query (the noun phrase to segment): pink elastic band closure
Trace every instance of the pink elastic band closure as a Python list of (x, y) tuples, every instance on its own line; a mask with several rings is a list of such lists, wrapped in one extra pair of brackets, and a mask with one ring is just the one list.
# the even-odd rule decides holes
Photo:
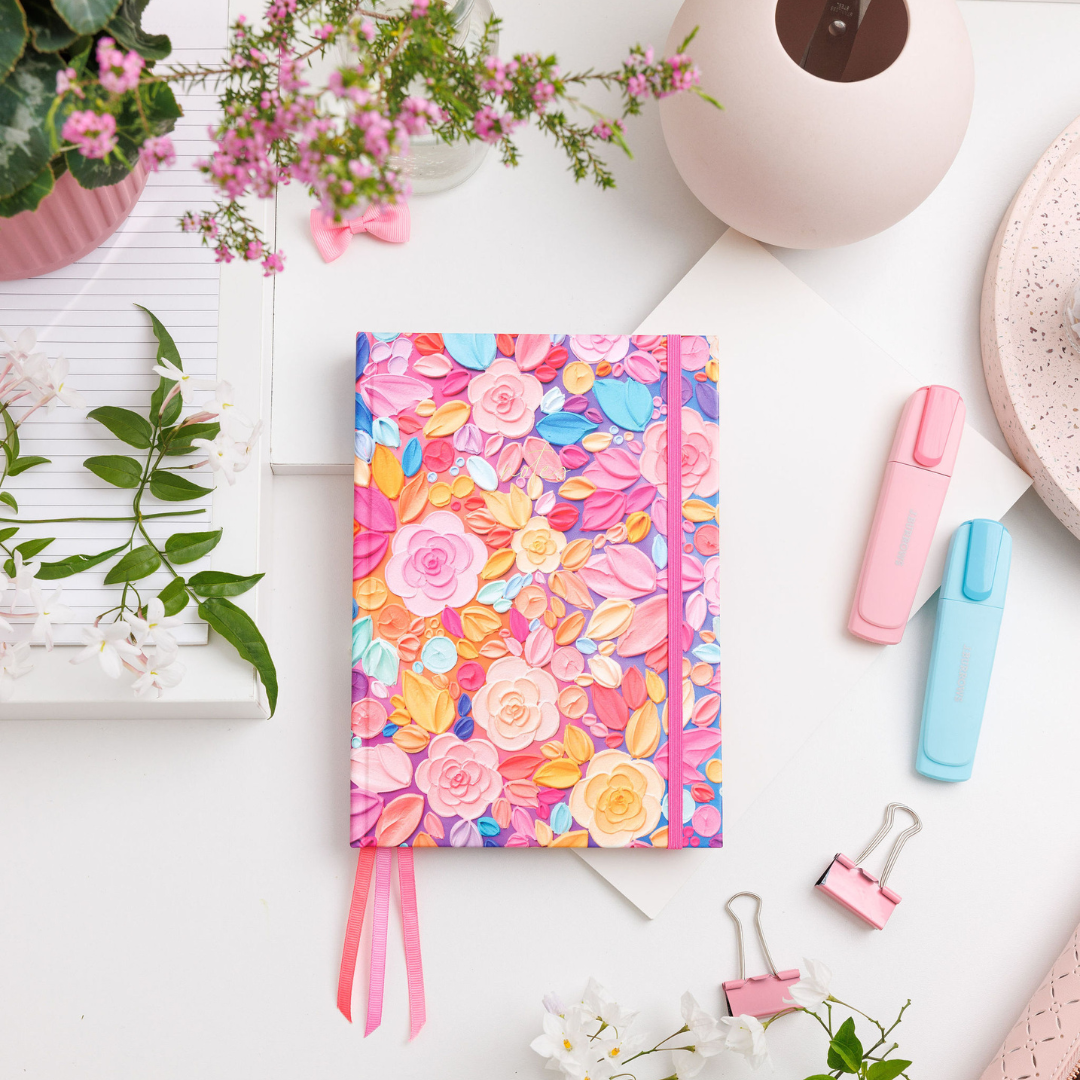
[(348, 1021), (352, 1023), (351, 1006), (355, 968), (365, 912), (375, 863), (375, 847), (360, 848), (340, 968), (337, 1001), (338, 1008)]
[(370, 966), (368, 1004), (365, 1037), (371, 1034), (381, 1023), (384, 990), (390, 884), (391, 863), (394, 848), (377, 848)]
[(410, 1039), (414, 1039), (426, 1022), (426, 1010), (414, 871), (414, 855), (412, 847), (400, 847), (398, 851), (398, 872), (402, 911), (404, 945), (409, 996), (410, 1018)]
[(682, 399), (681, 336), (668, 334), (667, 339), (667, 465), (668, 617), (668, 848), (683, 847), (682, 815), (683, 795), (682, 771), (683, 757), (682, 675), (682, 479), (681, 471)]

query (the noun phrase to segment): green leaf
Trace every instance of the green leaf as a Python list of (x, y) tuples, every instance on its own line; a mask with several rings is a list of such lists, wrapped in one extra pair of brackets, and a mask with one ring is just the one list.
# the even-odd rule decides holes
[(155, 314), (141, 304), (134, 304), (150, 317), (154, 334), (159, 344), (156, 359), (158, 360), (165, 359), (183, 371), (182, 362), (176, 345), (171, 335)]
[(30, 560), (35, 555), (54, 542), (55, 538), (38, 538), (23, 542), (13, 549), (22, 555), (24, 562)]
[(172, 131), (177, 120), (184, 114), (177, 102), (172, 90), (168, 84), (161, 82), (153, 82), (140, 85), (139, 93), (143, 108), (143, 114), (155, 135), (163, 135)]
[(805, 1080), (834, 1080), (834, 1078), (828, 1074), (815, 1074), (812, 1076), (806, 1077)]
[(142, 467), (139, 462), (130, 457), (114, 455), (90, 457), (83, 462), (85, 467), (105, 481), (120, 488), (137, 488), (142, 478)]
[(0, 492), (0, 501), (8, 505), (18, 513), (18, 503), (14, 496), (7, 492)]
[(157, 498), (164, 501), (184, 501), (194, 499), (210, 493), (213, 489), (199, 486), (182, 476), (162, 470), (156, 470), (151, 474), (149, 487), (152, 494)]
[(93, 34), (104, 26), (116, 12), (119, 6), (119, 0), (53, 0), (53, 5), (59, 15), (70, 28), (82, 34)]
[[(169, 392), (175, 385), (175, 381), (162, 377), (152, 395), (150, 410), (151, 418), (159, 418), (161, 426), (167, 427), (174, 423), (180, 414), (182, 402), (179, 394), (174, 395), (162, 414), (162, 404)], [(144, 306), (135, 304), (150, 317), (154, 334), (158, 342), (156, 361), (167, 360), (179, 369), (183, 370), (182, 362), (176, 345), (171, 335), (158, 318)]]
[(31, 52), (22, 57), (8, 76), (0, 84), (0, 145), (3, 149), (3, 167), (0, 171), (0, 198), (9, 196), (30, 184), (47, 165), (53, 153), (52, 136), (48, 120), (50, 107), (55, 99), (56, 76), (63, 66), (59, 57)]
[(198, 448), (194, 447), (191, 441), (195, 438), (213, 440), (220, 431), (220, 424), (216, 422), (186, 425), (170, 429), (165, 438), (169, 448), (165, 451), (166, 456), (180, 456), (192, 453)]
[(901, 1059), (889, 1059), (871, 1064), (867, 1072), (868, 1080), (893, 1080), (911, 1066), (912, 1062)]
[(42, 200), (52, 192), (54, 180), (52, 169), (47, 164), (26, 186), (0, 200), (0, 218), (10, 218), (21, 212), (36, 210)]
[(4, 543), (18, 532), (18, 526), (10, 527), (0, 530), (0, 543)]
[(266, 691), (271, 714), (275, 712), (278, 693), (276, 670), (266, 643), (250, 615), (225, 598), (214, 597), (203, 600), (198, 606), (198, 613), (211, 627), (233, 645), (241, 657), (256, 668)]
[(153, 429), (148, 420), (133, 411), (119, 407), (105, 406), (91, 410), (87, 415), (103, 424), (113, 435), (132, 446), (141, 449), (148, 449), (153, 443)]
[(105, 28), (121, 45), (138, 53), (146, 60), (155, 61), (164, 59), (171, 53), (171, 44), (169, 38), (163, 34), (149, 35), (141, 29), (141, 18), (148, 0), (121, 0), (118, 11)]
[(830, 1043), (827, 1058), (828, 1068), (847, 1073), (857, 1073), (863, 1061), (863, 1047), (855, 1032), (854, 1018), (849, 1017), (840, 1027)]
[(42, 563), (36, 578), (43, 580), (54, 580), (68, 577), (97, 565), (122, 551), (128, 545), (125, 543), (113, 549), (94, 555), (73, 555), (59, 561), (48, 563)]
[(181, 577), (177, 577), (158, 594), (158, 598), (163, 601), (165, 616), (172, 616), (177, 614), (189, 603), (189, 597), (185, 587), (185, 580)]
[(0, 0), (0, 78), (4, 78), (14, 67), (22, 55), (28, 39), (28, 24), (23, 10), (17, 0)]
[(189, 579), (189, 586), (201, 597), (226, 597), (239, 595), (249, 590), (265, 575), (261, 573), (248, 576), (237, 575), (220, 571), (207, 570), (196, 574)]
[(106, 584), (112, 584), (135, 581), (139, 580), (155, 572), (161, 566), (161, 559), (157, 552), (149, 545), (145, 545), (130, 551), (113, 566), (104, 579)]
[(54, 181), (59, 179), (67, 171), (67, 163), (63, 154), (58, 154), (50, 160), (50, 168), (53, 175)]
[(224, 531), (220, 529), (216, 531), (192, 533), (178, 533), (171, 536), (165, 541), (165, 553), (170, 562), (178, 565), (193, 562), (210, 552), (218, 543)]
[(42, 464), (49, 463), (50, 459), (38, 456), (22, 456), (15, 459), (8, 468), (8, 476), (15, 476), (36, 466)]
[(51, 53), (67, 48), (77, 40), (80, 35), (65, 24), (47, 0), (21, 0), (33, 38), (34, 47), (38, 52)]

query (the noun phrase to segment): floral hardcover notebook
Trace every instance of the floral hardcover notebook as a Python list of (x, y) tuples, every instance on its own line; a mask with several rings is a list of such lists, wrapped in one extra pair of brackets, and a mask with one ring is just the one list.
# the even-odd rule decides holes
[(356, 398), (352, 660), (351, 842), (357, 847), (672, 847), (721, 845), (718, 467), (718, 363), (714, 342), (700, 335), (359, 334), (356, 343)]

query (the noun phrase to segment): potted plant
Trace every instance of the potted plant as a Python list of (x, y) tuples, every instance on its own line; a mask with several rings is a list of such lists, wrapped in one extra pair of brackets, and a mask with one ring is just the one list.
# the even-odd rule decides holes
[[(107, 237), (128, 214), (147, 173), (176, 160), (169, 134), (181, 112), (171, 86), (214, 85), (222, 108), (211, 158), (198, 164), (216, 193), (215, 212), (184, 215), (181, 223), (226, 261), (238, 256), (274, 273), (283, 268), (282, 253), (271, 251), (243, 207), (246, 196), (272, 197), (280, 183), (303, 182), (334, 221), (359, 215), (371, 204), (395, 203), (410, 193), (401, 164), (414, 137), (431, 134), (448, 143), (476, 140), (497, 147), (507, 166), (519, 161), (514, 132), (531, 121), (567, 154), (574, 177), (609, 187), (615, 183), (600, 150), (612, 143), (629, 153), (623, 122), (649, 100), (689, 90), (717, 105), (697, 88), (699, 74), (683, 45), (674, 56), (656, 60), (651, 49), (634, 46), (619, 66), (604, 72), (563, 73), (555, 57), (522, 52), (505, 61), (493, 55), (500, 20), (490, 16), (481, 32), (462, 42), (458, 15), (445, 0), (418, 0), (389, 7), (378, 0), (269, 0), (258, 26), (239, 16), (232, 27), (227, 54), (218, 64), (157, 66), (170, 52), (168, 37), (143, 33), (140, 20), (146, 0), (0, 0), (0, 217), (0, 279), (40, 274), (74, 260)], [(608, 115), (578, 99), (583, 88), (611, 90), (617, 106)], [(313, 60), (330, 58), (322, 76), (316, 78)]]
[(145, 0), (0, 0), (0, 136), (8, 149), (0, 157), (0, 274), (5, 281), (49, 272), (82, 257), (106, 239), (128, 215), (146, 183), (146, 168), (171, 160), (172, 148), (167, 138), (181, 112), (169, 83), (151, 76), (156, 63), (170, 54), (168, 36), (146, 34), (140, 26)]

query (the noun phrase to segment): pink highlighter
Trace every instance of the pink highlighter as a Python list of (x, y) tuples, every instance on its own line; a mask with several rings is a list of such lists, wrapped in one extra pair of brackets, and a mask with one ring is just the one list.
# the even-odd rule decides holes
[(898, 644), (902, 639), (952, 474), (965, 420), (965, 407), (959, 394), (951, 388), (936, 385), (919, 388), (905, 404), (888, 460), (848, 625), (852, 635), (880, 644)]

